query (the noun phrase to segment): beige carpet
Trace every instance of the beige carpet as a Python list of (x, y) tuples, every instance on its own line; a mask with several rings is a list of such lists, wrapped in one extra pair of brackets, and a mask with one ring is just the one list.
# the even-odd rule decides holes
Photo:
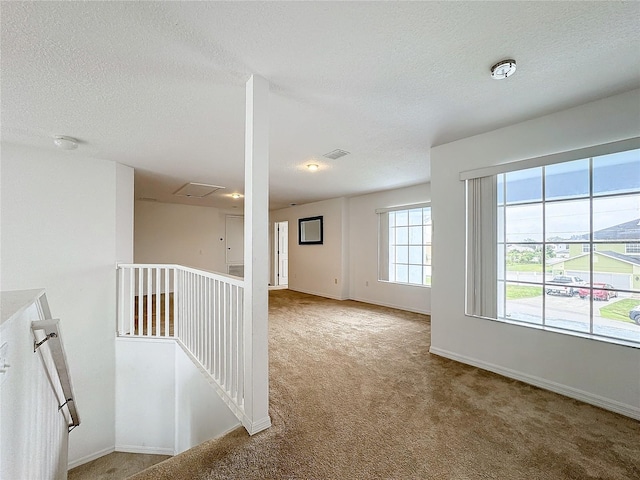
[(430, 325), (428, 317), (350, 301), (340, 302), (288, 291), (270, 292), (270, 363), (272, 428), (250, 438), (241, 428), (215, 441), (210, 441), (132, 477), (136, 480), (155, 479), (524, 479), (640, 479), (640, 422), (546, 391), (429, 354)]
[(140, 472), (153, 465), (172, 457), (164, 455), (138, 454), (119, 452), (114, 452), (69, 470), (67, 480), (120, 480), (136, 473)]

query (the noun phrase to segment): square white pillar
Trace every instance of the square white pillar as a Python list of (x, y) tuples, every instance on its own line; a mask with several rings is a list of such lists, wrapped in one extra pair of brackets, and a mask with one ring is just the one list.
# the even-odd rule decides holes
[(268, 412), (269, 401), (268, 358), (268, 293), (269, 259), (268, 242), (269, 228), (268, 196), (269, 190), (269, 125), (268, 121), (269, 105), (269, 83), (262, 77), (252, 76), (246, 84), (245, 182), (244, 265), (244, 323), (245, 417), (244, 426), (251, 435), (269, 427), (271, 422)]

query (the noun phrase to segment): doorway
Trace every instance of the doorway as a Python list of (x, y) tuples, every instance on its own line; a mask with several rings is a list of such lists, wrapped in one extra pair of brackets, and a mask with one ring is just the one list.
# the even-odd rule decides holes
[(275, 239), (274, 243), (275, 249), (275, 286), (288, 286), (288, 221), (284, 221), (282, 222), (275, 222)]
[(226, 215), (226, 255), (227, 273), (235, 276), (244, 277), (244, 217), (238, 216)]

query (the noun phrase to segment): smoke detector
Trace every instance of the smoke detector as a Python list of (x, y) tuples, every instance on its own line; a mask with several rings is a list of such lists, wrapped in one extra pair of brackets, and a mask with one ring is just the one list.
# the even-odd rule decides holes
[(61, 149), (68, 150), (72, 150), (77, 148), (79, 143), (77, 139), (71, 137), (65, 136), (58, 136), (53, 136), (55, 146)]
[(491, 67), (491, 77), (498, 80), (507, 78), (513, 74), (516, 70), (516, 64), (515, 60), (511, 59), (507, 59), (501, 61), (497, 63)]

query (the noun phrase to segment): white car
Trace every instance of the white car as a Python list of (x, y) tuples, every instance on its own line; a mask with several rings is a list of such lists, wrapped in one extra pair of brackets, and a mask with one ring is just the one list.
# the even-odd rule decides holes
[(580, 277), (563, 275), (561, 276), (555, 276), (546, 286), (546, 293), (549, 294), (573, 296), (577, 294), (582, 286), (587, 284)]

